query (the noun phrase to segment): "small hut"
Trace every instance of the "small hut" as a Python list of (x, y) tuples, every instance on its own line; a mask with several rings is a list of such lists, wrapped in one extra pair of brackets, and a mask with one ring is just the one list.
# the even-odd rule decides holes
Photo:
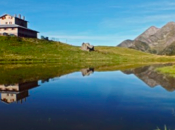
[(85, 51), (94, 51), (94, 46), (89, 44), (90, 43), (82, 43), (82, 45), (81, 49)]

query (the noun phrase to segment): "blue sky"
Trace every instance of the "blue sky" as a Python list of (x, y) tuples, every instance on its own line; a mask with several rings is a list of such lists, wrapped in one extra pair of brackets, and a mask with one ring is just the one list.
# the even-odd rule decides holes
[(0, 14), (8, 13), (12, 15), (17, 14), (21, 14), (26, 16), (26, 18), (29, 22), (29, 28), (35, 29), (40, 32), (39, 36), (42, 35), (49, 36), (50, 38), (54, 38), (63, 42), (66, 42), (73, 45), (80, 45), (84, 42), (88, 42), (94, 45), (103, 45), (114, 46), (126, 39), (133, 39), (144, 31), (151, 26), (161, 27), (167, 23), (171, 21), (175, 21), (175, 1), (171, 0), (167, 1), (157, 0), (118, 0), (49, 0), (51, 1), (45, 0), (5, 0), (0, 2), (1, 7)]

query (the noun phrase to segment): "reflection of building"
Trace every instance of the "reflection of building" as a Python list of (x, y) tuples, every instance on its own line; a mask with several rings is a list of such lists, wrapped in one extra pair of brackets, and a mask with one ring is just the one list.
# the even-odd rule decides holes
[(12, 92), (2, 92), (1, 95), (1, 101), (2, 101), (9, 104), (11, 103), (20, 101), (22, 104), (23, 98), (25, 102), (26, 101), (26, 97), (28, 97), (29, 96), (28, 91), (23, 91), (25, 92), (14, 92), (16, 93)]
[(86, 69), (82, 69), (81, 71), (83, 76), (88, 76), (94, 72), (94, 68), (88, 68)]
[(42, 84), (43, 83), (49, 82), (49, 78), (41, 80)]
[(22, 103), (23, 100), (26, 101), (26, 97), (30, 96), (29, 95), (29, 94), (28, 90), (34, 88), (38, 86), (38, 82), (36, 81), (32, 82), (30, 82), (17, 84), (7, 85), (0, 85), (1, 101), (2, 101), (9, 104), (11, 103), (20, 101)]

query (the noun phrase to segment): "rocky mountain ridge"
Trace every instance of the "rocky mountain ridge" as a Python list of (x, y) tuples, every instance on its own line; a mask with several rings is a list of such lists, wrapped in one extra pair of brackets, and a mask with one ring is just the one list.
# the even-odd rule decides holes
[(153, 26), (149, 28), (144, 32), (136, 38), (133, 40), (126, 40), (119, 44), (118, 47), (121, 47), (130, 48), (146, 52), (158, 54), (169, 55), (173, 55), (175, 54), (175, 50), (171, 48), (175, 48), (175, 22), (169, 22), (169, 23), (162, 27), (163, 28), (158, 28), (154, 26)]

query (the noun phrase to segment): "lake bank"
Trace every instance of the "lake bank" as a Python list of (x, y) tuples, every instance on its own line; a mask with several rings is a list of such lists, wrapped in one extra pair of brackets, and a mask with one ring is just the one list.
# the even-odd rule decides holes
[[(131, 63), (125, 64), (127, 63), (112, 63), (110, 64), (102, 62), (100, 63), (94, 64), (88, 63), (84, 64), (79, 63), (75, 64), (71, 63), (58, 64), (60, 63), (55, 64), (51, 63), (43, 64), (44, 63), (36, 64), (0, 64), (0, 73), (1, 71), (0, 79), (0, 83), (3, 84), (11, 84), (19, 82), (27, 82), (35, 80), (42, 80), (55, 77), (60, 77), (71, 73), (78, 72), (83, 70), (87, 70), (87, 72), (92, 70), (97, 72), (108, 71), (122, 71), (129, 70), (142, 67), (151, 65), (151, 63), (141, 63), (135, 64)], [(163, 63), (161, 66), (168, 65)], [(155, 63), (155, 65), (159, 64), (161, 63)], [(167, 64), (170, 65), (172, 64)]]

